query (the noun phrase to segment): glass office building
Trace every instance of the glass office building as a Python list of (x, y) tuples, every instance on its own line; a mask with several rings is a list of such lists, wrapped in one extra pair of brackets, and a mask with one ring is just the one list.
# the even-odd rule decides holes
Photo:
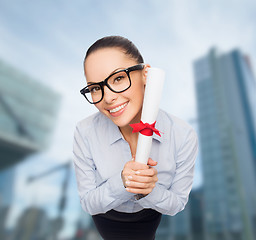
[(60, 104), (60, 95), (55, 92), (41, 83), (30, 77), (19, 70), (0, 60), (0, 220), (0, 239), (5, 239), (2, 235), (8, 213), (13, 197), (13, 186), (15, 178), (15, 165), (23, 160), (28, 155), (42, 150), (46, 148), (50, 142), (50, 137), (56, 121), (56, 117)]
[(9, 206), (13, 198), (13, 187), (14, 183), (15, 171), (13, 168), (8, 168), (1, 171), (0, 172), (0, 207), (3, 206)]
[(0, 165), (0, 170), (16, 163), (29, 154), (40, 150), (46, 147), (49, 142), (50, 134), (55, 125), (56, 117), (60, 102), (60, 96), (55, 92), (41, 83), (23, 73), (4, 62), (0, 60), (0, 152), (1, 156)]
[(194, 66), (196, 89), (200, 145), (202, 157), (204, 192), (204, 222), (206, 239), (217, 240), (251, 240), (256, 239), (256, 190), (255, 186), (256, 182), (256, 131), (256, 119), (255, 115), (256, 105), (256, 87), (248, 57), (245, 57), (238, 49), (225, 54), (220, 54), (215, 49), (211, 49), (207, 55), (195, 61)]

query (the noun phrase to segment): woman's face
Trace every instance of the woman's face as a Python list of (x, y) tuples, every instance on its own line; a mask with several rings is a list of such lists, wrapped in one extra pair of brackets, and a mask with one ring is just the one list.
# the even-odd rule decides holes
[[(131, 87), (127, 90), (121, 93), (117, 93), (113, 92), (106, 86), (104, 86), (104, 96), (101, 102), (95, 104), (99, 111), (105, 115), (110, 119), (118, 126), (122, 128), (126, 126), (131, 123), (135, 123), (140, 121), (142, 107), (146, 80), (146, 76), (147, 68), (150, 66), (146, 64), (143, 70), (138, 70), (130, 72), (131, 83)], [(104, 48), (95, 51), (88, 56), (85, 62), (85, 74), (88, 84), (100, 82), (107, 78), (110, 74), (116, 71), (130, 67), (138, 64), (136, 61), (124, 53), (121, 49), (117, 48)]]

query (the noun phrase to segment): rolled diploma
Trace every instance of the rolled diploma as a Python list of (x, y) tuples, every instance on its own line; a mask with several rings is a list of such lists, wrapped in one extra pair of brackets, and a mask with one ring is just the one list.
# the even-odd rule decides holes
[[(162, 70), (158, 68), (149, 68), (147, 78), (144, 97), (141, 120), (143, 123), (147, 123), (151, 124), (155, 122), (157, 117), (160, 102), (162, 93), (163, 85), (165, 76), (165, 72)], [(146, 136), (139, 133), (135, 161), (138, 162), (142, 163), (147, 164), (151, 149), (152, 143), (152, 136)]]

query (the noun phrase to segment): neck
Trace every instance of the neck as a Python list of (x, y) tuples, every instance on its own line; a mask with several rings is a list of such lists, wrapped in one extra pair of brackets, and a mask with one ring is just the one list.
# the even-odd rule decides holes
[(134, 133), (132, 133), (133, 129), (129, 124), (132, 124), (140, 122), (141, 116), (141, 110), (136, 117), (127, 125), (123, 127), (119, 127), (120, 130), (123, 136), (128, 143), (129, 143), (132, 154), (133, 155), (135, 155), (136, 151), (138, 137), (139, 133), (138, 132)]
[(138, 132), (134, 133), (132, 133), (132, 127), (128, 125), (128, 126), (120, 128), (120, 130), (124, 138), (128, 143), (130, 147), (132, 157), (133, 156), (137, 155), (136, 154), (137, 145), (138, 137)]
[(132, 133), (133, 130), (131, 126), (130, 125), (123, 127), (119, 127), (120, 130), (126, 141), (127, 140), (129, 142), (131, 141), (129, 140), (133, 140), (137, 139), (137, 135), (139, 134), (135, 133)]

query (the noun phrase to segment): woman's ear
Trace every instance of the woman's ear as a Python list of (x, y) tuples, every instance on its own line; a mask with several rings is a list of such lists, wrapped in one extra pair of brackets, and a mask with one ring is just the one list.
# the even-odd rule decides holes
[(145, 64), (144, 66), (143, 73), (143, 80), (144, 84), (146, 84), (147, 78), (148, 70), (151, 66), (149, 64)]

